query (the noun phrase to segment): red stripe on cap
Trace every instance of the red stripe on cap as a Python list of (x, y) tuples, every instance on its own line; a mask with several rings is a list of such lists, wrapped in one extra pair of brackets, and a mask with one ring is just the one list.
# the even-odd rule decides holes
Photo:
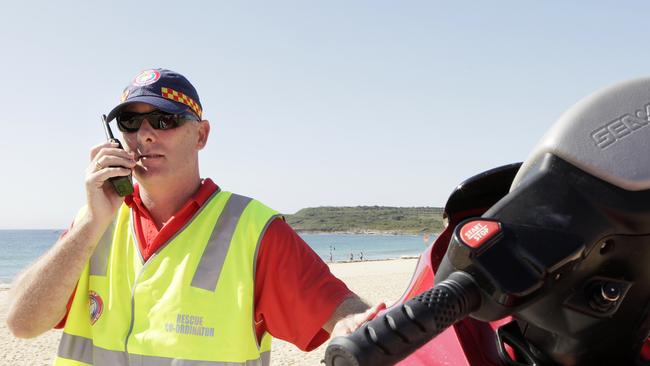
[(202, 118), (202, 110), (194, 100), (188, 96), (182, 93), (166, 87), (161, 87), (161, 95), (165, 98), (187, 105), (199, 118)]

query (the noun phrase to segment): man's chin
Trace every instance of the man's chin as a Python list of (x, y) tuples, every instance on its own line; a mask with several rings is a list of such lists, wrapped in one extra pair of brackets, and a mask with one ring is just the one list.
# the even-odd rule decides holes
[(133, 174), (137, 181), (142, 184), (151, 181), (160, 181), (165, 179), (165, 170), (161, 167), (146, 166), (136, 165), (133, 171)]

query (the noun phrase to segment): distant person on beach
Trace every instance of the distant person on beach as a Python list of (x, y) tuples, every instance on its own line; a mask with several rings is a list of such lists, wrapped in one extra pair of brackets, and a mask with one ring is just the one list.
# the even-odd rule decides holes
[[(212, 180), (199, 176), (199, 151), (206, 146), (211, 126), (203, 117), (202, 105), (195, 89), (185, 77), (171, 70), (153, 69), (139, 73), (124, 90), (119, 103), (108, 115), (107, 121), (115, 120), (122, 134), (123, 150), (110, 141), (92, 147), (85, 177), (86, 203), (75, 218), (71, 227), (50, 250), (18, 276), (13, 286), (7, 320), (10, 331), (17, 337), (32, 338), (54, 327), (64, 328), (55, 365), (126, 364), (243, 364), (268, 365), (270, 360), (271, 335), (291, 342), (304, 351), (315, 349), (332, 335), (348, 334), (386, 305), (380, 304), (370, 308), (329, 271), (328, 267), (293, 230), (279, 213), (256, 200), (221, 190)], [(131, 195), (120, 197), (109, 183), (109, 178), (131, 175), (138, 180)]]
[(350, 261), (353, 261), (354, 260), (354, 256), (352, 252), (350, 254)]
[(361, 250), (360, 255), (360, 261), (363, 261), (363, 253)]

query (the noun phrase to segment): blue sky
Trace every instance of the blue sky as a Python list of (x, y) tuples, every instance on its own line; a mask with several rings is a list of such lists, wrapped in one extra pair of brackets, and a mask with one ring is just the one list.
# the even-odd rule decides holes
[(254, 197), (287, 214), (302, 208), (327, 205), (443, 206), (451, 190), (462, 180), (487, 169), (525, 159), (537, 140), (563, 111), (591, 92), (618, 81), (650, 74), (647, 19), (650, 2), (525, 2), (345, 1), (83, 2), (23, 2), (6, 3), (0, 15), (1, 124), (0, 149), (3, 164), (1, 228), (66, 228), (84, 201), (83, 180), (91, 146), (104, 140), (99, 118), (116, 104), (123, 88), (139, 70), (161, 66), (184, 73), (197, 88), (212, 131), (208, 146), (201, 154), (201, 173), (225, 189)]

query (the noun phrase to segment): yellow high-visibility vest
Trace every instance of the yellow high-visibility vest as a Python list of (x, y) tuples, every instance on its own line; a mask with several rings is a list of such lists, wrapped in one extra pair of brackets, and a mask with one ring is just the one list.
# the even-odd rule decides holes
[(259, 243), (267, 227), (278, 213), (255, 200), (227, 192), (217, 192), (208, 200), (183, 229), (145, 262), (140, 255), (134, 232), (132, 215), (127, 205), (122, 205), (114, 221), (102, 237), (80, 278), (60, 343), (55, 365), (100, 365), (177, 366), (268, 365), (270, 361), (271, 335), (265, 334), (258, 345), (254, 322), (254, 285), (256, 258)]

